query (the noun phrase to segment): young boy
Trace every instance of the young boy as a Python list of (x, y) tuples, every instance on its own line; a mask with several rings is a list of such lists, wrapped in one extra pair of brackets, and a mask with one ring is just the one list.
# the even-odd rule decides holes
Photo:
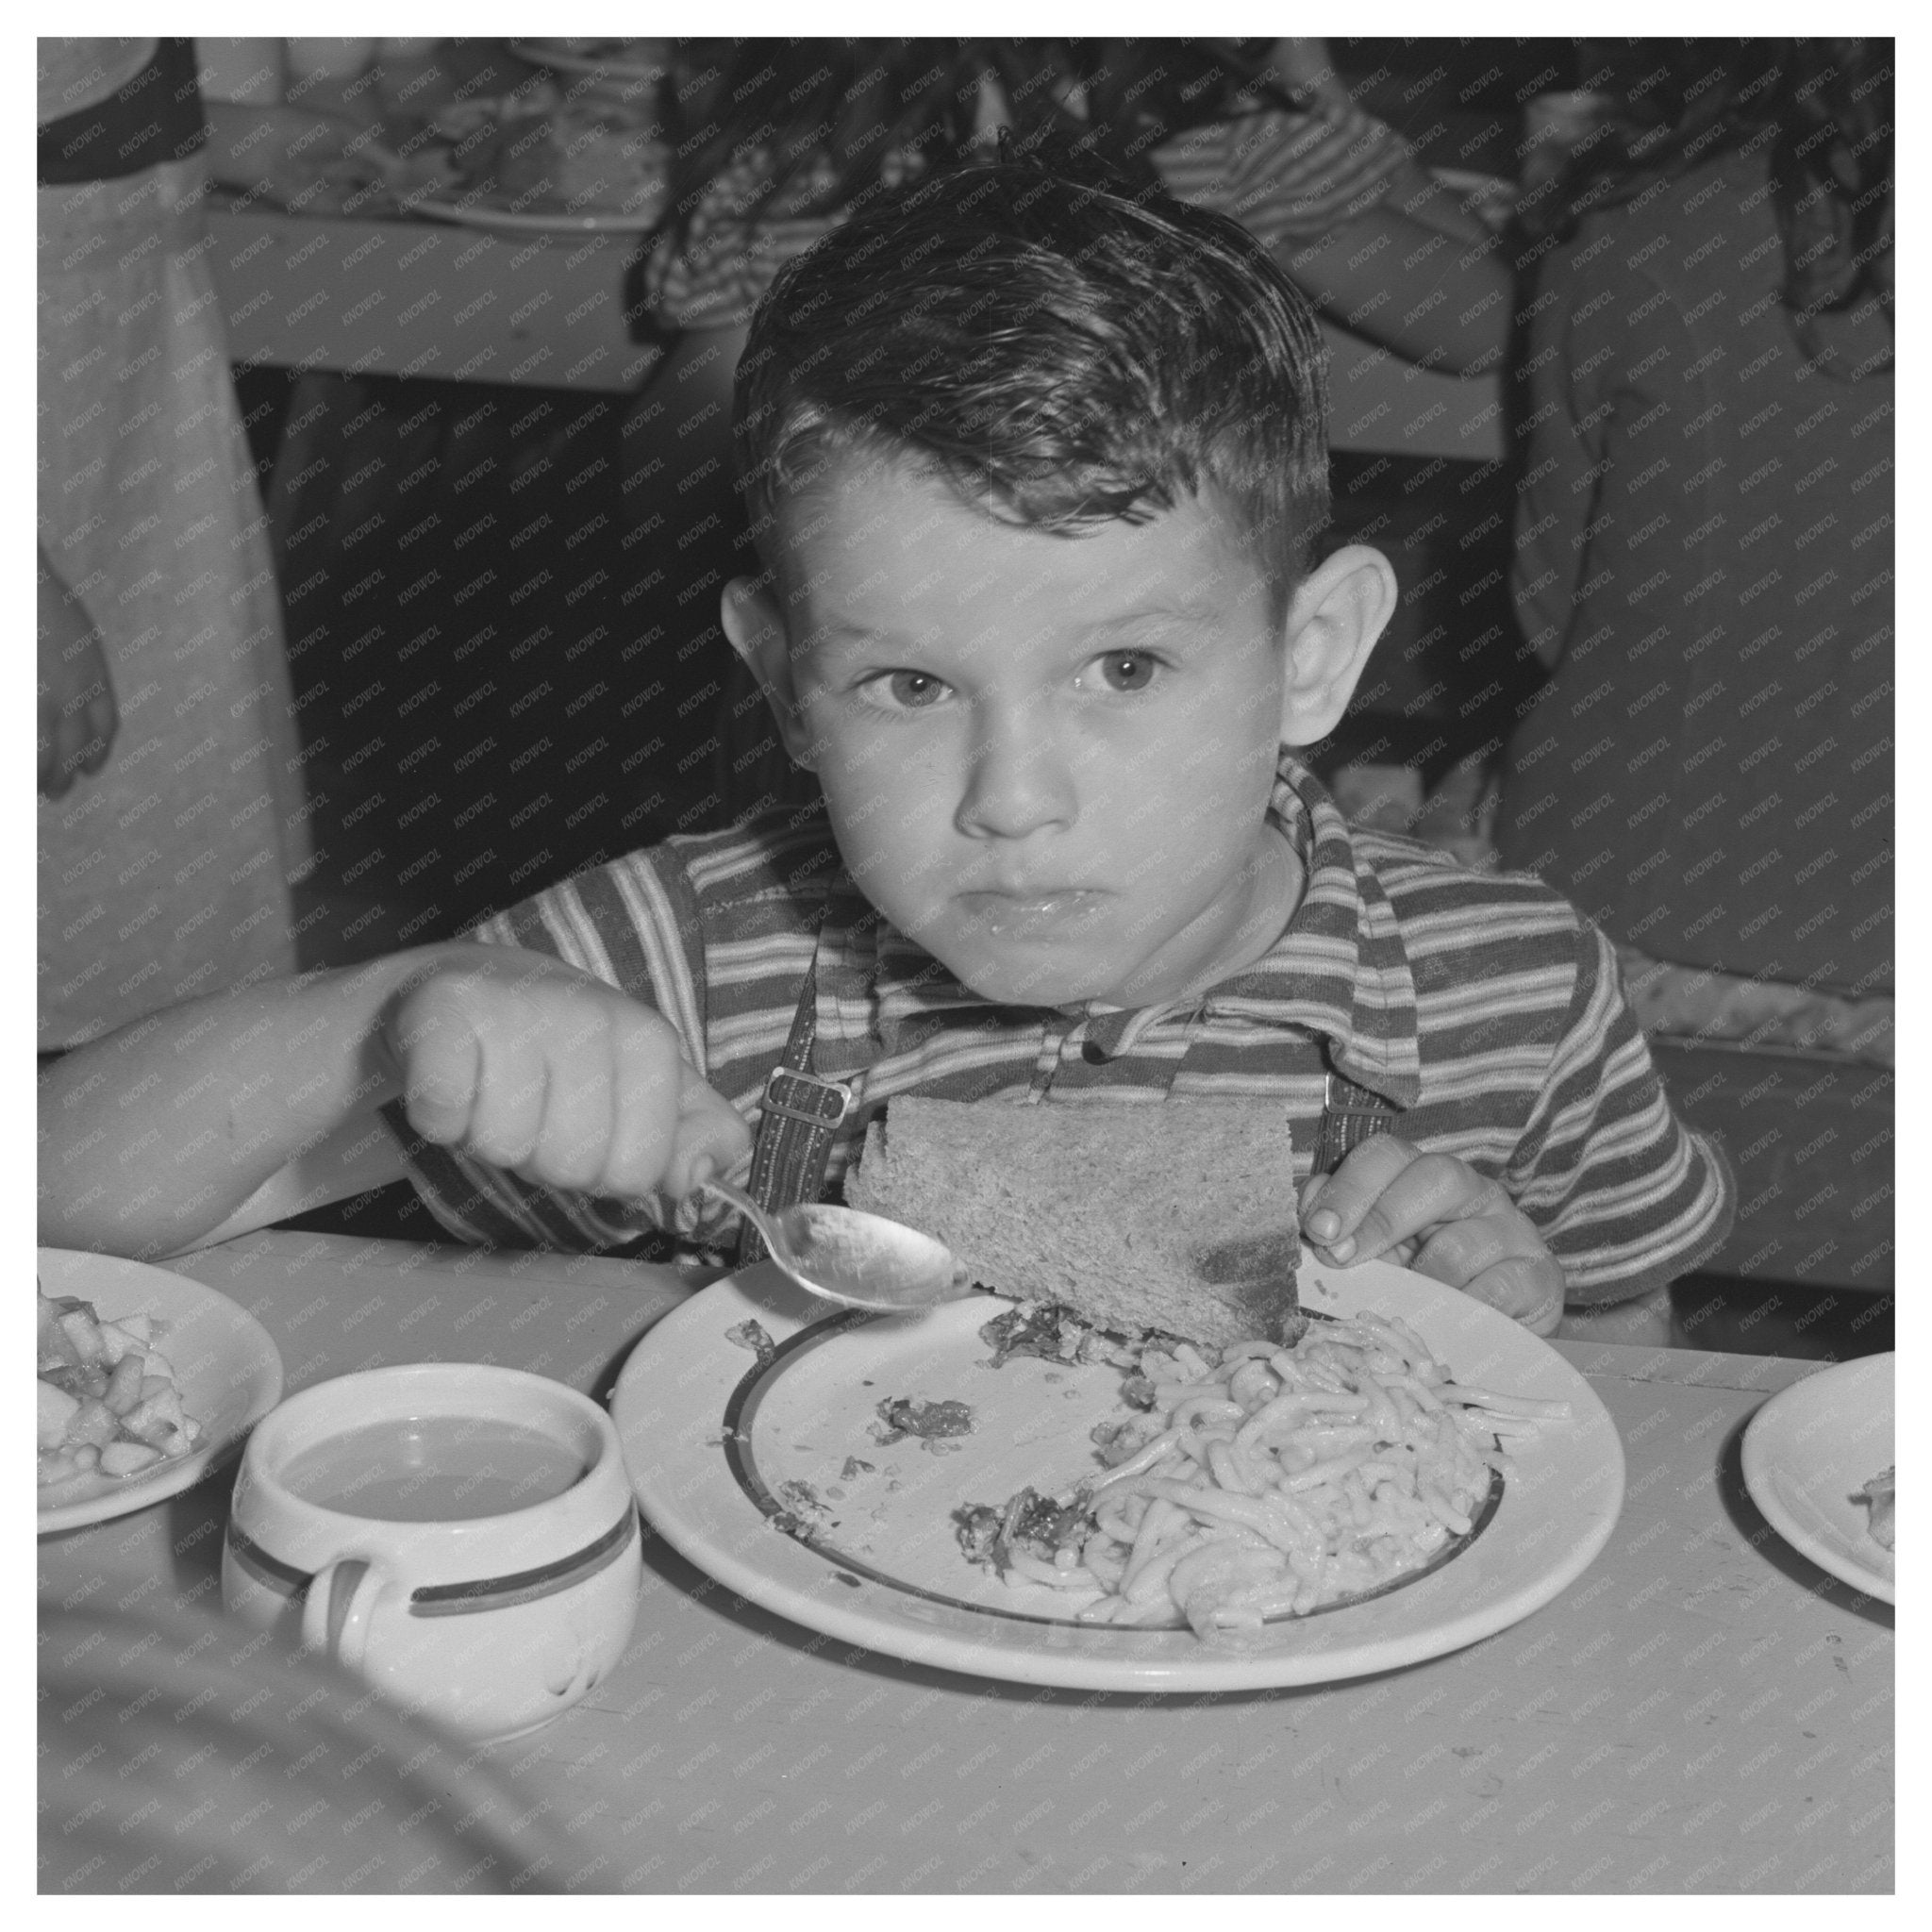
[[(1388, 562), (1361, 546), (1311, 560), (1327, 508), (1321, 344), (1308, 307), (1244, 230), (1218, 216), (1007, 164), (935, 177), (844, 225), (790, 268), (760, 307), (739, 374), (735, 434), (763, 572), (724, 591), (724, 628), (764, 685), (791, 756), (818, 775), (824, 808), (765, 815), (731, 832), (678, 839), (581, 875), (451, 943), (158, 1014), (59, 1062), (42, 1082), (42, 1241), (154, 1254), (203, 1242), (408, 1172), (443, 1223), (465, 1239), (608, 1246), (653, 1224), (715, 1241), (729, 1223), (689, 1191), (709, 1172), (744, 1174), (780, 1058), (846, 1090), (791, 1086), (778, 1096), (808, 1115), (832, 1092), (828, 1179), (836, 1183), (879, 1108), (903, 1091), (1010, 1106), (1278, 1096), (1292, 1119), (1306, 1233), (1335, 1262), (1389, 1256), (1551, 1332), (1564, 1306), (1634, 1297), (1687, 1270), (1723, 1237), (1731, 1208), (1721, 1158), (1671, 1114), (1601, 936), (1534, 879), (1482, 877), (1400, 838), (1353, 833), (1287, 747), (1317, 742), (1338, 723), (1396, 595)], [(1318, 1175), (1324, 1108), (1339, 1094), (1384, 1127)]]

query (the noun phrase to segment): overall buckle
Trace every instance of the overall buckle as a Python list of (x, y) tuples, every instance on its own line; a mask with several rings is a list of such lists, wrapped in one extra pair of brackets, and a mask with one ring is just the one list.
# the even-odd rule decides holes
[(828, 1131), (843, 1124), (854, 1105), (851, 1087), (845, 1082), (828, 1081), (779, 1066), (770, 1074), (764, 1089), (763, 1107), (766, 1111)]

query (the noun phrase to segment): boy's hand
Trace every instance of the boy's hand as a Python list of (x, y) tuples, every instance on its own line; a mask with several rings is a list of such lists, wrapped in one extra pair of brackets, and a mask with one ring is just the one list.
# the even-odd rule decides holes
[(1541, 1336), (1554, 1334), (1563, 1314), (1565, 1287), (1562, 1270), (1534, 1227), (1498, 1185), (1453, 1156), (1423, 1153), (1391, 1135), (1376, 1135), (1352, 1149), (1331, 1176), (1311, 1176), (1301, 1191), (1301, 1219), (1306, 1235), (1324, 1259), (1341, 1266), (1379, 1257), (1437, 1279), (1499, 1309)]
[(738, 1113), (684, 1060), (677, 1033), (658, 1013), (617, 989), (543, 955), (477, 944), (458, 960), (442, 958), (400, 991), (382, 1029), (400, 1074), (407, 1117), (418, 1133), (540, 1184), (629, 1201), (661, 1195), (667, 1204), (682, 1197), (706, 1170), (724, 1172), (749, 1153), (750, 1134)]

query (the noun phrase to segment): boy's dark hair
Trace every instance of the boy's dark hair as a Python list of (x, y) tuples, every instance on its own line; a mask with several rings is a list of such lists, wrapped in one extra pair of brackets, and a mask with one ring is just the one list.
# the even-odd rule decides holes
[(774, 565), (773, 518), (782, 500), (809, 487), (831, 457), (911, 456), (993, 516), (1068, 535), (1114, 518), (1138, 523), (1211, 488), (1243, 526), (1272, 584), (1283, 597), (1302, 574), (1327, 515), (1325, 357), (1310, 306), (1254, 238), (1231, 219), (1091, 176), (1091, 162), (1003, 160), (947, 172), (882, 196), (787, 266), (758, 307), (736, 380), (734, 433), (741, 486), (762, 557)]

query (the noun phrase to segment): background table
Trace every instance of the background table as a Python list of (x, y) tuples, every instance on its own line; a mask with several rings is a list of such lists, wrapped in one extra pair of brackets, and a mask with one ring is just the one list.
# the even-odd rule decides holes
[[(433, 219), (371, 220), (215, 208), (209, 212), (211, 257), (226, 319), (231, 358), (243, 370), (258, 365), (622, 393), (639, 391), (664, 356), (660, 345), (634, 341), (625, 297), (625, 268), (639, 246), (631, 236), (561, 233), (504, 234)], [(1504, 448), (1500, 380), (1494, 377), (1462, 379), (1417, 368), (1349, 332), (1323, 323), (1331, 356), (1332, 442), (1338, 448), (1486, 461)]]
[[(1871, 1891), (1892, 1885), (1892, 1615), (1829, 1578), (1777, 1540), (1741, 1490), (1737, 1441), (1750, 1413), (1807, 1366), (1776, 1359), (1563, 1341), (1616, 1419), (1630, 1465), (1624, 1516), (1600, 1559), (1561, 1598), (1523, 1624), (1458, 1654), (1374, 1678), (1306, 1690), (1167, 1698), (1001, 1686), (875, 1656), (790, 1624), (741, 1601), (647, 1536), (643, 1603), (626, 1658), (583, 1707), (493, 1756), (583, 1852), (573, 1888), (656, 1892)], [(535, 1369), (605, 1397), (634, 1338), (691, 1290), (672, 1272), (603, 1259), (499, 1255), (271, 1232), (175, 1264), (250, 1307), (278, 1339), (291, 1385), (408, 1358), (490, 1359)], [(139, 1603), (161, 1576), (176, 1597), (208, 1599), (228, 1480), (218, 1476), (167, 1507), (39, 1545), (42, 1600)]]

